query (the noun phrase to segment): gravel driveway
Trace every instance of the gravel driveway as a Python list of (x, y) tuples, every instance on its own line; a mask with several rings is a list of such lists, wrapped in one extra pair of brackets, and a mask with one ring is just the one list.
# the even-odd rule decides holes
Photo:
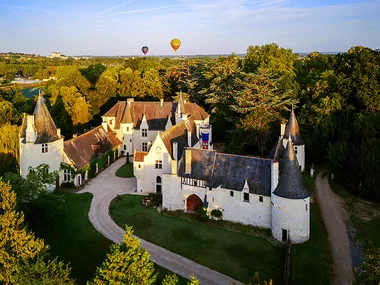
[(330, 245), (331, 245), (334, 262), (335, 272), (335, 276), (333, 284), (352, 284), (354, 279), (350, 248), (350, 243), (347, 228), (344, 221), (344, 210), (341, 205), (339, 197), (334, 193), (332, 191), (329, 185), (327, 171), (322, 171), (318, 173), (316, 180), (317, 197), (321, 208), (323, 217), (329, 236)]

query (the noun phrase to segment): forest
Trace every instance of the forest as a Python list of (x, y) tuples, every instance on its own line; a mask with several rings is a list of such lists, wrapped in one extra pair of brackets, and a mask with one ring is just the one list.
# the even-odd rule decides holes
[[(213, 137), (216, 142), (225, 142), (225, 152), (266, 157), (280, 134), (280, 124), (288, 119), (290, 109), (294, 108), (305, 144), (307, 165), (327, 163), (337, 179), (351, 192), (361, 197), (372, 200), (380, 200), (379, 152), (380, 140), (380, 51), (361, 46), (352, 47), (348, 51), (337, 54), (322, 54), (315, 51), (303, 57), (273, 43), (260, 46), (249, 46), (244, 57), (233, 54), (223, 57), (161, 58), (157, 57), (68, 59), (64, 60), (13, 54), (0, 55), (0, 76), (5, 84), (17, 75), (37, 79), (53, 78), (44, 85), (44, 96), (56, 125), (61, 128), (63, 134), (67, 140), (75, 133), (79, 134), (100, 124), (102, 115), (119, 100), (134, 97), (136, 101), (156, 100), (175, 101), (180, 93), (187, 99), (198, 104), (210, 114), (214, 132)], [(10, 89), (0, 91), (0, 174), (18, 171), (18, 134), (24, 113), (33, 113), (35, 98), (28, 99), (20, 92), (20, 87), (12, 85)]]

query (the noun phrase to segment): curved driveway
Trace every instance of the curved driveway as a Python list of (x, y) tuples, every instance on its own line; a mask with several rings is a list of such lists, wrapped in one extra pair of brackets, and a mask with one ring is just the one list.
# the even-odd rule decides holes
[[(97, 176), (87, 183), (84, 189), (76, 193), (79, 194), (87, 192), (94, 194), (89, 213), (89, 218), (94, 227), (107, 238), (114, 242), (121, 242), (125, 231), (117, 225), (111, 218), (109, 212), (109, 206), (112, 200), (118, 195), (129, 194), (133, 194), (136, 188), (136, 178), (122, 178), (115, 176), (115, 171), (125, 163), (125, 158), (120, 158)], [(168, 269), (173, 272), (186, 278), (192, 275), (196, 276), (202, 285), (231, 285), (233, 280), (237, 285), (241, 283), (227, 276), (203, 266), (144, 240), (140, 239), (143, 247), (150, 253), (152, 261), (159, 265)]]
[(352, 267), (353, 269), (350, 250), (350, 243), (347, 229), (344, 220), (343, 210), (338, 196), (334, 193), (332, 191), (329, 185), (327, 171), (320, 171), (317, 176), (316, 181), (317, 196), (322, 212), (323, 217), (328, 233), (334, 261), (336, 275), (334, 280), (334, 284), (352, 284), (354, 279)]

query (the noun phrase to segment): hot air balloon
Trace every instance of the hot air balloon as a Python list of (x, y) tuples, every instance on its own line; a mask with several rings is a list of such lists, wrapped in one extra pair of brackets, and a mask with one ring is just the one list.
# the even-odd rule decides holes
[(175, 38), (176, 39), (172, 39), (170, 43), (172, 47), (174, 50), (175, 51), (177, 51), (181, 44), (181, 41), (180, 40)]
[(150, 49), (146, 46), (143, 46), (142, 48), (142, 52), (143, 52), (145, 56), (149, 50)]

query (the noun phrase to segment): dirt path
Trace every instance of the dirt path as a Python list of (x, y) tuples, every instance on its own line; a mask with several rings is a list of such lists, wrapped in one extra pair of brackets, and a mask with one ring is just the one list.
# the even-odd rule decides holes
[[(89, 214), (89, 218), (94, 227), (107, 238), (114, 242), (121, 242), (125, 231), (116, 224), (112, 219), (109, 213), (109, 206), (111, 202), (117, 195), (130, 194), (134, 194), (136, 187), (136, 178), (122, 178), (115, 176), (116, 170), (125, 163), (125, 159), (121, 158), (115, 162), (88, 183), (83, 190), (76, 192), (79, 194), (87, 192), (92, 193), (93, 197)], [(196, 276), (202, 285), (230, 285), (233, 280), (231, 277), (227, 276), (203, 266), (172, 252), (139, 238), (143, 247), (147, 250), (151, 256), (151, 260), (157, 264), (168, 269), (173, 272), (188, 279), (192, 274)], [(236, 285), (241, 284), (240, 282), (234, 281)]]
[(317, 198), (321, 208), (323, 217), (328, 233), (334, 261), (335, 272), (335, 276), (333, 284), (352, 284), (354, 279), (353, 273), (353, 269), (350, 251), (350, 243), (347, 228), (344, 222), (344, 210), (341, 205), (340, 199), (331, 189), (328, 182), (328, 174), (326, 170), (319, 172), (316, 179)]

